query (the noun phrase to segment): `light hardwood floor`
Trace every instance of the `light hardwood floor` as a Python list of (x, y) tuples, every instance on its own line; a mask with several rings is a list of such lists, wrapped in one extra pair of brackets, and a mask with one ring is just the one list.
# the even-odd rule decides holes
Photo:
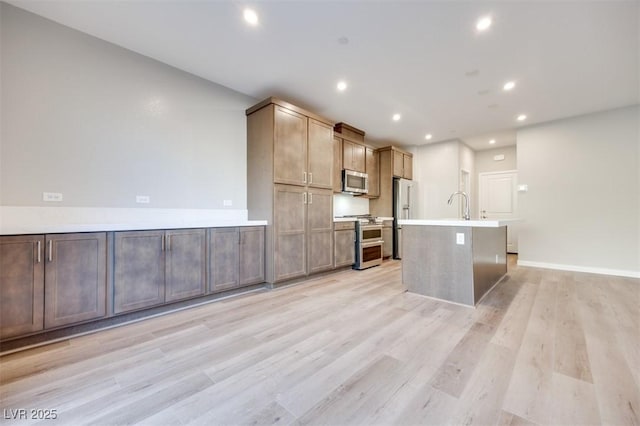
[(383, 425), (444, 424), (559, 424), (640, 425), (640, 280), (518, 267), (511, 262), (508, 275), (475, 310), (406, 293), (402, 290), (400, 262), (392, 261), (366, 271), (344, 271), (281, 289), (250, 294), (9, 355), (0, 358), (1, 423), (30, 424), (36, 420), (11, 420), (11, 409), (54, 409), (59, 419), (42, 424), (272, 424)]

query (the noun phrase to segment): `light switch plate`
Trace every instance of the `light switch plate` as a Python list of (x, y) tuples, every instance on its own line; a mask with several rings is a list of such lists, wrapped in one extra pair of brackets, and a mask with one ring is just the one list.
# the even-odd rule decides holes
[(464, 233), (456, 233), (456, 244), (459, 245), (464, 245), (465, 243), (465, 237)]
[(223, 200), (223, 206), (232, 206), (232, 200)]
[(528, 185), (526, 184), (520, 184), (522, 185), (518, 185), (518, 192), (528, 192)]

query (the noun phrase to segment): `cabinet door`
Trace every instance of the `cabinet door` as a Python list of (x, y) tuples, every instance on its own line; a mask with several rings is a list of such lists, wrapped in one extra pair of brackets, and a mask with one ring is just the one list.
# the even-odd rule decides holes
[(119, 313), (143, 308), (161, 304), (165, 302), (165, 248), (164, 231), (133, 231), (129, 232), (115, 232), (114, 272), (114, 312)]
[(210, 280), (209, 283), (209, 291), (214, 292), (222, 291), (239, 287), (239, 260), (240, 256), (239, 243), (240, 234), (239, 229), (235, 228), (219, 228), (210, 230), (209, 261)]
[(282, 185), (274, 185), (274, 234), (275, 238), (274, 257), (274, 282), (307, 275), (306, 240), (306, 188)]
[(403, 178), (408, 179), (412, 180), (413, 178), (413, 160), (412, 156), (404, 154), (403, 157)]
[(312, 187), (332, 189), (334, 159), (333, 158), (333, 128), (330, 126), (316, 120), (309, 118), (308, 123), (308, 184)]
[(335, 260), (335, 267), (337, 267), (353, 265), (355, 260), (355, 232), (352, 228), (351, 230), (340, 230), (334, 232)]
[(205, 291), (205, 265), (205, 229), (190, 229), (188, 230), (174, 230), (166, 231), (165, 253), (166, 259), (165, 301), (169, 302), (188, 298), (203, 295)]
[(383, 257), (388, 257), (392, 256), (393, 252), (393, 228), (389, 227), (383, 227), (382, 233), (382, 237), (384, 242), (383, 245)]
[(343, 140), (343, 168), (361, 172), (365, 172), (365, 148), (364, 146), (347, 140)]
[(380, 193), (379, 186), (379, 156), (377, 152), (372, 148), (366, 147), (365, 155), (366, 163), (366, 172), (368, 176), (368, 197), (373, 198), (378, 197)]
[(401, 178), (404, 177), (404, 154), (400, 152), (396, 151), (390, 151), (392, 152), (393, 160), (393, 176)]
[(265, 262), (264, 264), (265, 250), (264, 227), (242, 227), (240, 230), (240, 262), (239, 268), (240, 282), (240, 286), (255, 284), (264, 282), (265, 278)]
[(276, 105), (274, 112), (274, 183), (280, 183), (298, 185), (306, 185), (307, 177), (307, 117)]
[(308, 196), (308, 242), (309, 273), (319, 272), (333, 268), (333, 205), (332, 207), (333, 195), (331, 190), (310, 190)]
[(10, 236), (0, 237), (0, 339), (11, 337), (38, 331), (43, 329), (44, 306), (44, 236), (40, 235), (34, 236)]
[(45, 276), (45, 328), (57, 327), (106, 316), (106, 233), (80, 233), (76, 234), (46, 235)]
[(334, 193), (340, 193), (342, 190), (342, 171), (343, 167), (342, 158), (343, 153), (342, 142), (341, 138), (333, 137), (333, 158), (334, 162), (333, 169), (333, 189)]

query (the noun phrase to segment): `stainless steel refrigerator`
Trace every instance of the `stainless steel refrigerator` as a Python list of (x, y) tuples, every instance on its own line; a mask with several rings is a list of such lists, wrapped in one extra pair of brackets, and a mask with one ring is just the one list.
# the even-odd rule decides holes
[(398, 220), (405, 219), (415, 219), (415, 209), (417, 197), (417, 186), (416, 182), (410, 180), (398, 178), (393, 178), (393, 210), (394, 214), (393, 245), (393, 257), (396, 259), (402, 259), (402, 226), (398, 224)]

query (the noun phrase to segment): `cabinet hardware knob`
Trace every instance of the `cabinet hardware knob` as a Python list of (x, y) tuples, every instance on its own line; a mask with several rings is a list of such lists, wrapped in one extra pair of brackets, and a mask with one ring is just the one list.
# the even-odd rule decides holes
[(307, 194), (305, 191), (303, 194), (303, 204), (307, 204)]
[(313, 182), (313, 176), (312, 172), (309, 172), (309, 183), (312, 184)]
[(39, 241), (37, 241), (37, 263), (41, 263), (41, 242)]
[(52, 240), (48, 240), (48, 261), (51, 262), (52, 262)]
[(312, 204), (313, 200), (313, 195), (310, 191), (309, 194), (309, 203), (307, 204)]
[(307, 181), (307, 172), (303, 172), (303, 183), (305, 183), (306, 185)]
[(165, 237), (164, 234), (161, 238), (161, 251), (165, 251)]

